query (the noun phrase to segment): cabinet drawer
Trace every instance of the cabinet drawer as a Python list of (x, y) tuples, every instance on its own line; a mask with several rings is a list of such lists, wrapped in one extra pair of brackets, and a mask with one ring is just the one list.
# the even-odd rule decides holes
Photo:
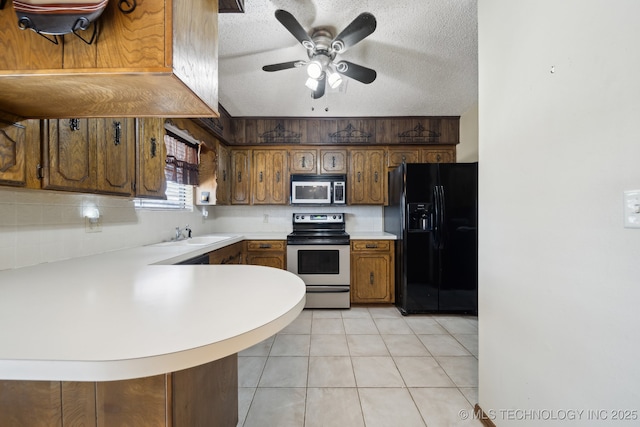
[(248, 251), (285, 251), (286, 241), (270, 240), (255, 240), (253, 241), (247, 241), (246, 246)]
[(389, 251), (391, 247), (392, 241), (388, 240), (351, 240), (351, 247), (352, 251), (356, 252), (371, 251)]

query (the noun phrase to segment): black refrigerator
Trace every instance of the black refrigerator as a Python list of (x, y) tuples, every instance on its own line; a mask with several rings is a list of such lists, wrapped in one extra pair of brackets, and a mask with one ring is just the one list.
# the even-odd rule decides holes
[(460, 313), (477, 314), (478, 250), (477, 238), (478, 196), (478, 163), (431, 163), (427, 164), (403, 164), (389, 173), (389, 205), (384, 208), (384, 231), (396, 234), (396, 305), (402, 314), (427, 313)]

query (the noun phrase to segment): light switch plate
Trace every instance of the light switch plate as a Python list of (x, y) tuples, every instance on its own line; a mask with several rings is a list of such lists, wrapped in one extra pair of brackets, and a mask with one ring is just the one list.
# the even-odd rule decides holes
[(624, 191), (624, 224), (625, 228), (640, 228), (640, 190), (631, 190), (627, 191)]

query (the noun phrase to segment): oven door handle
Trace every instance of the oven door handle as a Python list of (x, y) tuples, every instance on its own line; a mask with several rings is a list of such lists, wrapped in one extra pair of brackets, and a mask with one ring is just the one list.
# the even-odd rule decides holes
[(306, 293), (342, 293), (350, 291), (350, 287), (346, 286), (306, 286)]

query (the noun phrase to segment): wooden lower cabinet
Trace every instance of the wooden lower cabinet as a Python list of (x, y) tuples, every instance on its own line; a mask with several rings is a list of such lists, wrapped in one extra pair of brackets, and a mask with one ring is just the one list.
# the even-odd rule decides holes
[(395, 260), (394, 251), (394, 242), (390, 240), (351, 240), (351, 303), (394, 303), (395, 281), (394, 264)]
[(250, 240), (245, 242), (246, 264), (267, 266), (282, 269), (286, 269), (286, 241), (282, 240)]
[(244, 252), (244, 247), (243, 242), (238, 242), (214, 251), (209, 253), (209, 264), (213, 265), (216, 264), (243, 264)]
[(238, 386), (237, 353), (203, 365), (179, 371), (148, 377), (118, 381), (97, 382), (47, 381), (24, 381), (0, 380), (0, 426), (54, 426), (68, 427), (81, 425), (98, 427), (117, 426), (164, 426), (179, 427), (204, 426), (221, 427), (236, 426), (238, 419)]

